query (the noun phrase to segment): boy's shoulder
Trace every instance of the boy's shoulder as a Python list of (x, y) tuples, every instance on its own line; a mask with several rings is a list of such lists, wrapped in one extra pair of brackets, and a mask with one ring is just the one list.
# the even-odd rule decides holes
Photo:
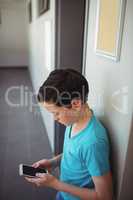
[[(91, 119), (88, 123), (85, 129), (80, 132), (75, 138), (73, 141), (74, 145), (77, 145), (79, 148), (83, 146), (83, 148), (88, 148), (94, 144), (95, 146), (95, 144), (104, 143), (108, 143), (108, 139), (107, 132), (104, 126), (103, 125), (93, 113), (93, 115)], [(65, 136), (68, 140), (70, 135), (71, 129), (72, 126), (68, 126), (66, 129), (65, 134)]]
[[(94, 154), (105, 152), (109, 152), (109, 142), (107, 132), (106, 130), (99, 120), (95, 117), (94, 116), (93, 126), (92, 124), (91, 129), (86, 130), (86, 134), (82, 141), (81, 142), (79, 146), (79, 150), (82, 158), (86, 158), (87, 155)], [(88, 135), (87, 133), (88, 131)]]
[(88, 124), (84, 131), (85, 133), (84, 135), (87, 142), (87, 143), (91, 143), (90, 144), (99, 142), (99, 140), (107, 140), (107, 132), (105, 128), (101, 122), (99, 121), (95, 115), (93, 115), (91, 120)]

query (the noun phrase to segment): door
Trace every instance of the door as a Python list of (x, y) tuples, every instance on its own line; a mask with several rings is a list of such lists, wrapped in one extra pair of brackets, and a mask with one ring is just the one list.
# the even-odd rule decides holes
[[(56, 0), (56, 34), (55, 41), (56, 41), (55, 48), (55, 63), (56, 69), (61, 69), (72, 68), (82, 73), (83, 59), (83, 54), (84, 32), (85, 10), (85, 5), (86, 1), (84, 0)], [(62, 152), (64, 137), (65, 126), (62, 125), (57, 122), (55, 122), (55, 153), (56, 155)]]

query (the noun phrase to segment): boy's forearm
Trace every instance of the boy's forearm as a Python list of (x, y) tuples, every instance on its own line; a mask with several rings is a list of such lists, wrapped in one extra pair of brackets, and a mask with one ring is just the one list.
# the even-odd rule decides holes
[(83, 200), (100, 200), (97, 195), (96, 191), (93, 189), (82, 188), (75, 186), (59, 181), (58, 181), (54, 188), (57, 190), (64, 192), (70, 193), (71, 194), (75, 196), (77, 196)]
[(52, 167), (54, 168), (60, 165), (61, 160), (62, 156), (62, 154), (60, 154), (56, 156), (51, 159), (50, 160)]

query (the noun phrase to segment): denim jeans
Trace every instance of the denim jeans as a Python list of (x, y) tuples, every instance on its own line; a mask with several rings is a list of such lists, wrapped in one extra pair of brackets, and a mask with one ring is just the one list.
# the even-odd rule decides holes
[(59, 191), (56, 196), (56, 200), (64, 200)]

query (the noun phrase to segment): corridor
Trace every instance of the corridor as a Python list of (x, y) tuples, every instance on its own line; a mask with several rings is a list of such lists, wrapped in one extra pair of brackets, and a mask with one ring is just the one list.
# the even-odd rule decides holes
[[(18, 173), (18, 167), (20, 163), (30, 164), (43, 158), (51, 158), (52, 154), (50, 146), (42, 120), (41, 116), (37, 107), (32, 108), (31, 104), (26, 100), (29, 93), (31, 95), (32, 87), (29, 75), (27, 68), (15, 68), (9, 69), (1, 68), (0, 71), (0, 200), (54, 200), (55, 191), (47, 188), (37, 188), (26, 182), (23, 177), (20, 177)], [(35, 99), (34, 102), (35, 105)]]

